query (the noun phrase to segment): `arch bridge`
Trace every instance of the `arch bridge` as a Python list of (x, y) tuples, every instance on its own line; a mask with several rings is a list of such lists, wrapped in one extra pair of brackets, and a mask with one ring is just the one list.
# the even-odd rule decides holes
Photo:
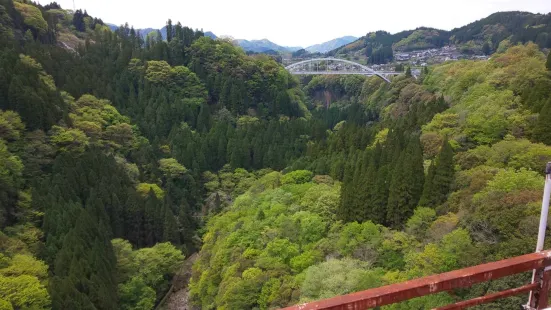
[(289, 65), (284, 68), (292, 74), (297, 75), (354, 75), (377, 76), (390, 83), (389, 76), (401, 74), (401, 72), (385, 71), (376, 71), (369, 67), (352, 61), (330, 57), (328, 58), (315, 58), (302, 61)]

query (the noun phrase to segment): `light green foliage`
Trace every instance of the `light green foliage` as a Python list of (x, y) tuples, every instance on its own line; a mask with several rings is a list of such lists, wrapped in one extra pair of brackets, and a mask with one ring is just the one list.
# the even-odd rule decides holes
[(384, 129), (378, 132), (377, 133), (375, 137), (372, 145), (374, 146), (378, 143), (383, 143), (385, 142), (388, 135), (389, 129), (387, 128)]
[(7, 141), (19, 140), (23, 131), (25, 127), (17, 113), (12, 111), (4, 111), (0, 110), (0, 139), (3, 139)]
[(251, 186), (250, 191), (254, 193), (257, 193), (268, 189), (272, 189), (277, 187), (280, 185), (281, 173), (275, 171), (270, 173), (269, 173), (264, 176), (261, 178)]
[(264, 268), (268, 268), (273, 264), (289, 264), (291, 259), (299, 254), (299, 249), (298, 245), (291, 242), (287, 239), (281, 239), (277, 238), (267, 244), (265, 250), (260, 254), (259, 258), (258, 265)]
[(430, 43), (434, 39), (439, 37), (440, 35), (439, 31), (435, 29), (418, 29), (405, 38), (394, 44), (393, 43), (393, 48), (398, 50), (402, 50), (406, 48), (409, 50), (427, 49), (435, 46)]
[[(522, 108), (540, 109), (543, 104), (547, 99), (545, 93), (539, 91), (541, 85), (548, 83), (544, 66), (544, 56), (535, 44), (528, 44), (524, 46), (516, 46), (509, 49), (504, 53), (485, 62), (460, 61), (437, 66), (424, 82), (430, 89), (438, 89), (451, 97), (453, 104), (450, 109), (441, 114), (449, 116), (461, 114), (461, 118), (456, 118), (454, 122), (442, 123), (443, 116), (436, 115), (431, 122), (423, 127), (423, 132), (440, 131), (441, 136), (447, 135), (451, 139), (465, 141), (465, 136), (477, 144), (491, 144), (497, 142), (510, 132), (517, 137), (522, 136), (529, 126), (529, 115)], [(538, 90), (532, 89), (527, 85), (538, 85)]]
[[(419, 243), (415, 237), (404, 232), (398, 231), (391, 231), (386, 233), (380, 246), (377, 250), (378, 257), (377, 260), (379, 265), (389, 270), (401, 270), (405, 267), (404, 255), (418, 249)], [(397, 282), (405, 280), (403, 278)]]
[(422, 240), (425, 236), (430, 225), (436, 217), (436, 213), (434, 209), (423, 207), (416, 208), (412, 217), (407, 221), (406, 226), (407, 231), (411, 234), (416, 236)]
[(119, 272), (119, 277), (118, 281), (123, 282), (127, 281), (136, 271), (137, 265), (134, 259), (135, 252), (133, 252), (132, 245), (127, 240), (121, 239), (113, 239), (112, 242), (114, 253), (117, 259), (117, 269)]
[(133, 184), (137, 184), (138, 182), (139, 174), (140, 174), (138, 166), (134, 163), (132, 163), (128, 162), (125, 158), (118, 156), (116, 156), (115, 159), (119, 165), (123, 166), (125, 171), (127, 175), (130, 179)]
[[(50, 298), (46, 288), (48, 280), (48, 268), (46, 264), (27, 253), (24, 243), (15, 245), (15, 243), (22, 242), (14, 238), (9, 238), (0, 233), (1, 245), (0, 251), (6, 250), (14, 254), (12, 257), (6, 256), (0, 252), (0, 300), (0, 308), (7, 309), (48, 309), (50, 305)], [(8, 245), (11, 243), (14, 247)]]
[(155, 305), (156, 295), (155, 291), (151, 287), (147, 286), (142, 278), (138, 277), (134, 277), (129, 281), (125, 283), (119, 285), (119, 296), (121, 305), (121, 309), (130, 310), (148, 310), (153, 309)]
[(40, 283), (37, 278), (29, 275), (22, 275), (15, 277), (0, 277), (0, 298), (10, 302), (15, 309), (27, 308), (28, 309), (48, 309), (50, 303), (50, 299), (47, 291), (44, 285)]
[(545, 145), (540, 143), (536, 144), (524, 139), (517, 139), (511, 137), (493, 145), (490, 147), (482, 146), (472, 149), (461, 155), (460, 159), (462, 165), (466, 168), (471, 168), (477, 165), (483, 164), (494, 167), (501, 168), (509, 167), (514, 169), (527, 168), (536, 171), (542, 171), (546, 163), (551, 160), (551, 147)]
[(319, 184), (308, 189), (300, 201), (301, 210), (308, 211), (312, 213), (317, 214), (327, 219), (333, 219), (339, 203), (340, 186), (338, 184), (332, 186), (325, 184)]
[(20, 53), (19, 58), (21, 64), (27, 67), (33, 71), (37, 73), (39, 79), (43, 84), (47, 88), (52, 91), (56, 91), (56, 86), (53, 77), (44, 71), (42, 65), (38, 61), (31, 57)]
[[(473, 226), (471, 229), (478, 234), (480, 234), (480, 238), (493, 242), (499, 238), (524, 238), (535, 233), (525, 228), (528, 222), (536, 222), (539, 215), (539, 206), (541, 199), (541, 192), (544, 180), (542, 176), (535, 172), (522, 169), (517, 171), (509, 169), (501, 169), (497, 173), (488, 183), (484, 189), (474, 195), (472, 202), (474, 209), (474, 217), (478, 222), (477, 226)], [(514, 253), (520, 254), (529, 246), (523, 242), (523, 248), (516, 246)], [(482, 226), (487, 228), (481, 231)]]
[(48, 23), (43, 19), (42, 13), (38, 7), (29, 4), (21, 3), (23, 2), (14, 1), (14, 5), (16, 9), (20, 12), (24, 19), (25, 24), (33, 28), (41, 33), (46, 33), (48, 29)]
[(434, 241), (442, 239), (443, 236), (449, 233), (454, 230), (457, 226), (459, 219), (457, 215), (452, 213), (448, 213), (448, 214), (440, 216), (435, 220), (431, 223), (426, 235), (430, 240)]
[(143, 183), (139, 183), (136, 188), (137, 192), (143, 197), (147, 197), (147, 196), (151, 190), (152, 190), (156, 197), (160, 199), (164, 197), (164, 192), (157, 184)]
[(410, 252), (405, 258), (407, 271), (410, 278), (418, 277), (432, 274), (445, 272), (466, 266), (471, 259), (474, 252), (474, 247), (468, 232), (463, 229), (458, 229), (442, 237), (442, 241), (438, 243), (430, 243), (425, 246), (423, 252)]
[(305, 272), (305, 279), (302, 285), (301, 292), (301, 301), (321, 299), (336, 296), (380, 286), (383, 284), (381, 278), (384, 273), (383, 269), (370, 269), (369, 264), (357, 260), (347, 259), (339, 260), (333, 259), (326, 262), (308, 268)]
[(159, 286), (164, 280), (165, 275), (172, 274), (177, 270), (183, 261), (184, 257), (180, 250), (176, 249), (173, 245), (167, 242), (168, 243), (159, 243), (151, 248), (144, 248), (136, 251), (134, 259), (138, 268), (136, 272), (139, 275), (144, 278), (145, 283), (159, 290)]
[(171, 67), (167, 62), (163, 61), (148, 61), (147, 64), (146, 75), (146, 79), (153, 83), (163, 83), (168, 82), (170, 75)]
[(91, 95), (84, 95), (75, 102), (73, 98), (68, 95), (65, 100), (71, 108), (71, 112), (69, 115), (72, 120), (75, 127), (83, 132), (90, 140), (90, 142), (96, 145), (108, 145), (116, 149), (131, 146), (135, 139), (134, 129), (130, 124), (129, 118), (122, 115), (114, 108), (108, 100), (99, 99)]
[[(172, 89), (177, 90), (183, 93), (183, 95), (190, 97), (206, 97), (206, 91), (196, 74), (190, 71), (187, 67), (181, 66), (172, 67), (165, 61), (147, 61), (145, 72), (145, 78), (152, 83), (166, 85)], [(140, 62), (134, 61), (129, 66), (131, 71), (135, 72), (139, 72), (143, 70)], [(200, 106), (201, 102), (193, 101), (188, 101)]]
[(543, 188), (543, 178), (536, 172), (523, 169), (517, 171), (508, 169), (501, 169), (492, 180), (488, 182), (488, 186), (476, 197), (486, 195), (490, 192), (494, 191), (498, 191), (506, 193), (524, 190), (538, 190)]
[(89, 139), (84, 132), (79, 129), (66, 128), (55, 125), (51, 128), (50, 137), (50, 142), (58, 148), (62, 152), (74, 152), (81, 153), (85, 150), (89, 143)]
[(19, 184), (22, 173), (23, 168), (23, 164), (21, 160), (16, 156), (11, 153), (8, 149), (7, 145), (5, 144), (4, 140), (0, 139), (0, 184), (3, 184), (4, 186), (16, 188)]
[(9, 301), (0, 298), (0, 310), (13, 310), (13, 306), (12, 305)]
[(172, 158), (166, 158), (168, 159), (163, 159), (159, 160), (159, 168), (166, 178), (176, 178), (182, 176), (187, 170), (184, 166), (179, 163), (176, 159)]
[(206, 190), (209, 192), (213, 192), (219, 189), (220, 187), (220, 183), (219, 179), (217, 175), (209, 171), (205, 171), (202, 176)]
[(24, 275), (28, 275), (33, 276), (40, 280), (40, 281), (45, 282), (48, 276), (48, 269), (47, 265), (30, 255), (22, 254), (15, 254), (8, 262), (10, 266), (0, 269), (0, 275), (7, 277), (16, 277)]
[(322, 252), (315, 250), (308, 250), (297, 256), (293, 257), (290, 261), (290, 265), (293, 271), (298, 273), (302, 271), (308, 267), (314, 265), (318, 262), (322, 260)]
[(281, 181), (282, 184), (300, 184), (308, 182), (312, 179), (313, 175), (313, 173), (309, 171), (305, 170), (298, 170), (286, 174), (282, 176)]
[(246, 115), (245, 116), (241, 116), (237, 121), (237, 126), (245, 126), (247, 125), (259, 123), (259, 118)]
[[(338, 191), (329, 185), (308, 183), (298, 184), (288, 184), (282, 187), (278, 187), (280, 175), (277, 171), (267, 174), (254, 183), (246, 193), (238, 197), (232, 206), (226, 209), (222, 215), (215, 216), (207, 223), (207, 231), (203, 238), (203, 249), (208, 255), (199, 257), (195, 264), (191, 287), (191, 292), (194, 299), (204, 307), (243, 307), (248, 308), (258, 305), (264, 307), (281, 307), (288, 304), (293, 291), (297, 289), (290, 279), (310, 266), (323, 260), (323, 252), (314, 248), (317, 242), (327, 236), (327, 223), (330, 214), (326, 217), (309, 211), (317, 209), (332, 209), (338, 202)], [(323, 197), (314, 197), (316, 193), (320, 193), (324, 190), (328, 190), (329, 194), (325, 196), (328, 202), (323, 201)], [(212, 276), (216, 274), (222, 275), (218, 279)], [(320, 206), (311, 205), (306, 202), (312, 202)], [(301, 197), (306, 197), (300, 205)]]
[(168, 287), (170, 278), (180, 267), (184, 259), (182, 252), (169, 243), (159, 243), (150, 248), (144, 248), (137, 250), (133, 250), (129, 242), (121, 239), (113, 239), (112, 243), (115, 255), (117, 259), (117, 268), (120, 273), (118, 278), (119, 286), (119, 295), (123, 309), (151, 309), (155, 302), (157, 294), (164, 293)]
[(339, 235), (336, 246), (340, 254), (344, 256), (350, 256), (361, 247), (369, 247), (374, 250), (382, 241), (382, 236), (381, 231), (382, 227), (371, 222), (367, 221), (362, 224), (355, 222), (349, 223), (345, 225)]

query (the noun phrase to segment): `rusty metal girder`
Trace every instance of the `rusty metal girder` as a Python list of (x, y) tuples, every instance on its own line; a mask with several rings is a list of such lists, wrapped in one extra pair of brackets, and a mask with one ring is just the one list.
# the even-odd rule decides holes
[(469, 300), (458, 302), (457, 303), (433, 309), (434, 310), (449, 310), (462, 309), (494, 301), (498, 299), (504, 298), (512, 296), (531, 291), (539, 287), (539, 283), (531, 283), (533, 284), (528, 284), (521, 287), (499, 292), (492, 294), (487, 295)]
[(551, 265), (551, 251), (534, 253), (453, 271), (372, 289), (313, 302), (300, 304), (285, 308), (284, 310), (331, 309), (336, 310), (355, 310), (368, 309), (380, 306), (396, 303), (414, 298), (451, 290), (458, 288), (470, 287), (474, 284), (500, 278), (511, 275), (544, 268)]

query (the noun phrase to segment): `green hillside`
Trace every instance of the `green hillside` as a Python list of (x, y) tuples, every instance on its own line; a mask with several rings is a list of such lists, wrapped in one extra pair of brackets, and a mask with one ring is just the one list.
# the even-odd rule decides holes
[[(420, 82), (400, 76), (387, 85), (378, 78), (342, 77), (314, 77), (305, 88), (306, 93), (321, 106), (325, 106), (327, 96), (316, 99), (319, 91), (331, 94), (331, 107), (321, 112), (324, 120), (334, 120), (325, 140), (311, 142), (305, 155), (281, 173), (273, 172), (260, 177), (247, 191), (237, 197), (232, 205), (209, 220), (199, 259), (195, 265), (191, 291), (195, 302), (203, 308), (242, 309), (270, 309), (339, 295), (531, 252), (535, 242), (545, 163), (551, 159), (546, 111), (549, 106), (550, 74), (545, 65), (546, 57), (534, 43), (511, 48), (487, 61), (459, 61), (434, 67)], [(529, 279), (527, 275), (496, 281), (452, 294), (443, 293), (384, 308), (386, 309), (428, 309), (507, 287), (519, 286)], [(513, 309), (525, 299), (521, 296), (506, 299), (478, 309)], [(344, 117), (340, 114), (355, 107), (359, 103), (364, 109)], [(238, 178), (235, 182), (245, 185), (248, 179)], [(357, 120), (358, 113), (369, 119)]]
[(499, 12), (465, 26), (448, 31), (422, 27), (414, 30), (404, 31), (395, 34), (391, 34), (383, 31), (372, 32), (354, 42), (327, 53), (339, 57), (354, 57), (359, 59), (365, 57), (370, 64), (386, 63), (392, 60), (391, 47), (394, 52), (404, 52), (434, 48), (438, 48), (450, 44), (457, 45), (463, 53), (489, 54), (497, 51), (501, 42), (505, 42), (507, 46), (532, 42), (538, 44), (540, 48), (551, 48), (551, 14), (534, 14), (526, 12)]
[[(544, 164), (551, 159), (551, 60), (536, 43), (513, 45), (546, 31), (545, 16), (534, 17), (530, 27), (513, 28), (489, 61), (455, 61), (431, 67), (417, 79), (407, 75), (395, 76), (391, 82), (360, 76), (311, 76), (298, 79), (267, 55), (248, 55), (228, 41), (204, 37), (204, 32), (167, 20), (166, 40), (157, 32), (144, 37), (126, 24), (113, 31), (100, 19), (82, 11), (65, 11), (55, 3), (44, 6), (27, 1), (0, 0), (0, 309), (153, 309), (161, 302), (186, 257), (198, 253), (189, 288), (191, 305), (207, 309), (271, 309), (309, 300), (323, 298), (531, 252), (535, 242)], [(369, 48), (384, 62), (394, 48), (443, 44), (444, 32), (422, 28), (394, 35), (384, 32), (371, 33), (358, 50)], [(387, 309), (424, 309), (521, 283), (528, 278), (520, 276), (473, 287), (468, 290), (413, 300)], [(513, 297), (479, 309), (507, 309), (518, 306), (524, 297)], [(479, 42), (454, 29), (456, 42)]]

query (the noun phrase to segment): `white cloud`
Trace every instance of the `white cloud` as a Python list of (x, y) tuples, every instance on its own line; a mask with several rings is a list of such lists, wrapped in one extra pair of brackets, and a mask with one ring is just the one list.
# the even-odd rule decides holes
[[(184, 25), (213, 32), (217, 35), (229, 35), (235, 38), (252, 39), (267, 38), (280, 45), (295, 46), (307, 46), (345, 35), (361, 36), (370, 31), (385, 30), (393, 33), (422, 26), (444, 29), (459, 27), (499, 11), (521, 10), (537, 13), (548, 13), (551, 9), (551, 0), (401, 0), (341, 0), (337, 1), (285, 0), (274, 1), (250, 0), (208, 0), (194, 1), (162, 0), (151, 1), (135, 0), (74, 0), (77, 8), (86, 9), (90, 15), (101, 18), (106, 22), (121, 24), (127, 22), (137, 28), (162, 28), (168, 18), (180, 22)], [(73, 8), (72, 0), (55, 0), (64, 8)], [(51, 2), (50, 0), (37, 0), (43, 4)]]

